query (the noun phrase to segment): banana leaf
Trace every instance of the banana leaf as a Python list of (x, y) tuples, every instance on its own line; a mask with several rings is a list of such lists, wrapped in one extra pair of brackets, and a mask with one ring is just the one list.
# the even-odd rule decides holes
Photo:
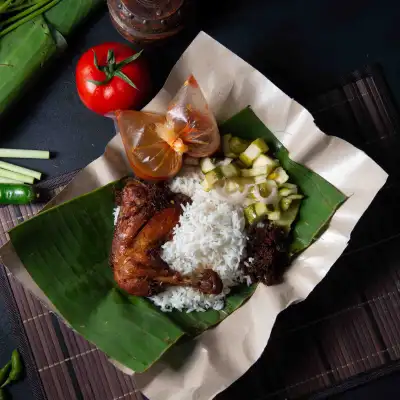
[(61, 0), (58, 4), (45, 13), (22, 25), (0, 39), (0, 117), (7, 110), (42, 73), (45, 69), (66, 46), (66, 38), (85, 20), (88, 15), (100, 6), (105, 4), (105, 0)]
[(305, 198), (302, 202), (297, 220), (292, 231), (293, 240), (291, 246), (292, 253), (297, 253), (307, 248), (311, 243), (317, 239), (326, 227), (329, 221), (338, 207), (346, 200), (346, 196), (324, 179), (306, 167), (291, 160), (288, 151), (282, 144), (254, 113), (250, 108), (246, 108), (226, 122), (221, 127), (222, 133), (230, 133), (234, 135), (248, 139), (264, 138), (277, 159), (288, 173), (291, 182), (295, 183), (300, 189)]
[[(116, 182), (43, 212), (10, 231), (10, 238), (18, 255), (32, 277), (66, 320), (73, 328), (111, 357), (137, 372), (142, 372), (150, 366), (170, 347), (179, 339), (196, 335), (220, 322), (239, 307), (251, 296), (257, 286), (239, 286), (228, 295), (224, 310), (188, 313), (182, 312), (163, 313), (146, 299), (130, 296), (118, 289), (113, 280), (108, 261), (113, 232), (114, 188), (120, 184)], [(296, 225), (294, 238), (298, 250), (305, 249), (317, 236), (337, 208), (345, 199), (344, 195), (319, 176), (300, 165), (290, 161), (287, 153), (272, 134), (261, 122), (250, 109), (246, 109), (222, 125), (221, 129), (247, 138), (262, 137), (278, 149), (277, 155), (284, 166), (289, 165), (292, 181), (300, 186), (307, 199), (301, 208), (300, 217)]]
[(0, 115), (4, 112), (8, 105), (15, 101), (24, 88), (27, 79), (41, 69), (43, 65), (57, 53), (57, 44), (42, 16), (39, 16), (33, 20), (24, 24), (11, 33), (0, 39)]

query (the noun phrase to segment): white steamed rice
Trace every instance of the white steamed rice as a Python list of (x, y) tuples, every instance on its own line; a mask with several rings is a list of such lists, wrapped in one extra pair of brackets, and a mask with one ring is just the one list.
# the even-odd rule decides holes
[(169, 287), (164, 291), (150, 298), (162, 311), (183, 310), (187, 312), (196, 311), (204, 311), (211, 308), (218, 310), (224, 308), (224, 298), (229, 292), (231, 287), (246, 280), (238, 266), (245, 255), (246, 235), (244, 231), (245, 223), (242, 207), (227, 203), (214, 196), (212, 192), (205, 192), (200, 185), (200, 175), (196, 173), (190, 173), (175, 178), (171, 183), (170, 187), (172, 191), (186, 194), (192, 198), (192, 203), (185, 206), (178, 225), (174, 229), (173, 239), (163, 245), (161, 257), (171, 268), (184, 274), (189, 274), (200, 266), (211, 268), (217, 272), (223, 281), (223, 292), (218, 295), (205, 295), (196, 290), (186, 287)]

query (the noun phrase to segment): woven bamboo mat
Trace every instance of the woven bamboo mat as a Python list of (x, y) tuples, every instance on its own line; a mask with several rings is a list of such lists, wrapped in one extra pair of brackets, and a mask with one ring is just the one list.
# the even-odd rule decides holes
[[(385, 168), (391, 175), (387, 184), (377, 197), (353, 233), (349, 247), (325, 279), (304, 302), (291, 307), (279, 316), (268, 345), (262, 357), (248, 373), (219, 396), (219, 400), (248, 398), (254, 400), (262, 400), (323, 398), (344, 388), (352, 387), (396, 368), (400, 359), (400, 273), (398, 251), (400, 247), (400, 231), (394, 223), (394, 217), (400, 213), (400, 189), (397, 163), (399, 151), (398, 117), (379, 70), (369, 68), (354, 74), (340, 85), (307, 105), (314, 115), (318, 124), (327, 133), (343, 137), (363, 149)], [(30, 348), (48, 400), (104, 400), (143, 399), (136, 390), (133, 379), (116, 370), (107, 360), (105, 355), (63, 324), (24, 289), (11, 275), (6, 275), (17, 306)], [(40, 211), (40, 205), (0, 208), (0, 243), (5, 243), (9, 229)], [(46, 183), (55, 195), (75, 174), (71, 173)], [(38, 389), (37, 399), (44, 399)]]
[[(67, 327), (63, 323), (33, 296), (7, 271), (1, 266), (0, 280), (6, 276), (24, 329), (27, 337), (31, 353), (24, 355), (25, 364), (32, 357), (36, 366), (44, 391), (38, 390), (35, 397), (39, 400), (46, 398), (50, 400), (129, 400), (142, 400), (143, 396), (136, 390), (133, 378), (119, 371), (111, 364), (103, 353), (76, 333)], [(27, 220), (39, 212), (42, 205), (10, 206), (0, 208), (0, 244), (3, 245), (8, 239), (7, 231), (16, 225)], [(48, 181), (43, 184), (53, 196), (60, 192), (64, 186), (74, 177), (76, 171)]]
[(398, 159), (399, 149), (399, 121), (397, 113), (379, 68), (367, 67), (361, 71), (357, 71), (335, 88), (306, 105), (313, 114), (318, 125), (326, 133), (344, 138), (364, 150), (391, 174), (388, 182), (376, 198), (354, 231), (348, 248), (324, 279), (304, 302), (291, 307), (279, 315), (267, 347), (262, 357), (247, 374), (229, 388), (218, 400), (239, 399), (245, 396), (254, 400), (266, 400), (312, 398), (324, 398), (333, 393), (356, 386), (380, 375), (377, 371), (390, 371), (399, 367), (400, 353), (400, 320), (398, 311), (400, 306), (400, 230), (395, 221), (400, 211), (400, 193)]

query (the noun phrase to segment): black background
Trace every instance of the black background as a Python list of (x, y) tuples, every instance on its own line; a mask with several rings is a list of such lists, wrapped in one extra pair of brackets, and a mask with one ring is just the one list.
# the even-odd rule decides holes
[[(342, 76), (365, 64), (377, 62), (382, 65), (389, 84), (395, 96), (400, 100), (400, 6), (398, 2), (386, 0), (305, 0), (218, 0), (200, 0), (197, 6), (194, 24), (175, 39), (147, 52), (153, 79), (153, 94), (159, 89), (172, 66), (201, 28), (258, 69), (291, 96), (302, 104), (317, 94), (327, 90)], [(88, 111), (80, 102), (75, 89), (74, 69), (79, 56), (90, 46), (106, 41), (124, 41), (112, 27), (107, 14), (102, 10), (69, 39), (70, 46), (68, 50), (23, 98), (9, 115), (3, 118), (0, 125), (0, 143), (2, 147), (50, 149), (54, 155), (51, 161), (21, 161), (20, 164), (41, 170), (49, 176), (55, 176), (84, 166), (103, 153), (105, 145), (115, 132), (111, 121)]]

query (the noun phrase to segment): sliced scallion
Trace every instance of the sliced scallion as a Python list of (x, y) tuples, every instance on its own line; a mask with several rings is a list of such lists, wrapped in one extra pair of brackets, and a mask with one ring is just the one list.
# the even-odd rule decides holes
[(14, 164), (9, 163), (1, 161), (0, 162), (0, 168), (6, 170), (18, 173), (24, 175), (31, 176), (36, 179), (39, 180), (41, 179), (41, 173), (30, 169), (14, 165)]
[(2, 169), (0, 169), (0, 177), (16, 180), (20, 182), (22, 182), (32, 184), (34, 183), (34, 177), (25, 175), (18, 173)]
[(41, 159), (49, 159), (50, 155), (49, 151), (37, 150), (30, 150), (10, 149), (0, 148), (0, 157), (3, 158), (20, 158)]

